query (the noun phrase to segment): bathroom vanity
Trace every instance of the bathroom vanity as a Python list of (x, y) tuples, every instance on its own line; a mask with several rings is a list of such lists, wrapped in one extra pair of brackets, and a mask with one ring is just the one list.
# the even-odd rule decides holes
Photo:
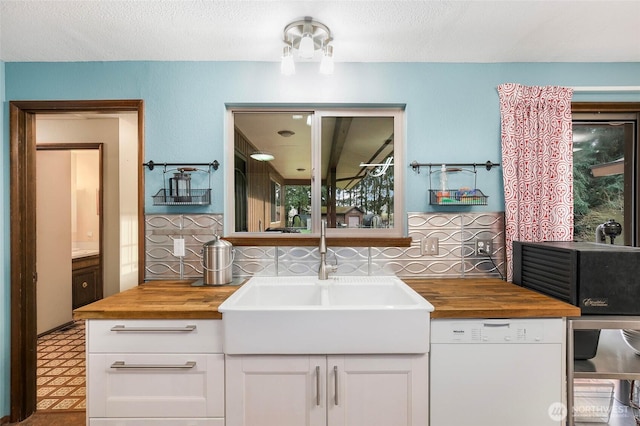
[(76, 309), (80, 307), (96, 301), (103, 297), (102, 268), (100, 254), (78, 255), (72, 252), (72, 308)]

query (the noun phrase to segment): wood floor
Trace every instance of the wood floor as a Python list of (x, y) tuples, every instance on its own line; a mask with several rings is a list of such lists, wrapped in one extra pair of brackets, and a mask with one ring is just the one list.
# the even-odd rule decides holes
[(74, 412), (37, 412), (22, 422), (16, 423), (9, 423), (9, 425), (32, 426), (86, 426), (86, 412), (76, 411)]

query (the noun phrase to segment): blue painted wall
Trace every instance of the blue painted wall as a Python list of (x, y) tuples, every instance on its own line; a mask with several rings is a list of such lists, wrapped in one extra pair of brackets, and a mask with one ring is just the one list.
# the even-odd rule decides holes
[[(317, 64), (297, 64), (297, 75), (288, 77), (280, 76), (278, 63), (248, 62), (87, 62), (83, 63), (6, 63), (2, 80), (5, 84), (4, 120), (0, 126), (3, 136), (3, 157), (8, 157), (7, 100), (117, 99), (143, 99), (145, 103), (145, 160), (180, 162), (208, 162), (216, 159), (223, 164), (212, 180), (213, 204), (194, 211), (223, 213), (224, 123), (225, 104), (245, 103), (288, 104), (342, 104), (387, 103), (406, 105), (406, 211), (431, 211), (427, 201), (428, 177), (427, 173), (415, 174), (408, 167), (409, 162), (500, 162), (500, 129), (497, 85), (507, 82), (537, 85), (595, 86), (627, 85), (640, 86), (640, 63), (508, 63), (484, 64), (394, 63), (337, 63), (333, 76), (317, 75)], [(478, 185), (489, 197), (489, 205), (474, 210), (503, 211), (502, 180), (500, 169), (478, 173)], [(162, 185), (162, 172), (146, 172), (146, 213), (163, 213), (167, 208), (152, 206), (151, 197)], [(5, 345), (0, 353), (3, 377), (0, 383), (0, 417), (8, 412), (8, 349)], [(576, 94), (573, 100), (640, 101), (640, 94)], [(5, 241), (4, 257), (0, 269), (4, 282), (0, 291), (0, 306), (8, 307), (9, 255)], [(2, 190), (6, 202), (8, 185), (7, 158), (3, 158)], [(10, 209), (5, 201), (0, 214), (3, 219), (3, 233), (8, 234), (7, 218)], [(8, 335), (9, 309), (2, 309), (2, 335)]]

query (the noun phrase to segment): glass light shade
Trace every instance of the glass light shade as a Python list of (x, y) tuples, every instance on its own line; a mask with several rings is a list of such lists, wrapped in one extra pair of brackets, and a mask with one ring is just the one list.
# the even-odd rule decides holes
[(266, 152), (255, 152), (251, 154), (250, 153), (250, 157), (255, 160), (260, 161), (267, 162), (265, 161), (270, 161), (274, 160), (275, 157), (271, 154)]
[(283, 50), (283, 54), (281, 62), (281, 73), (284, 75), (291, 75), (295, 74), (295, 66), (290, 46), (285, 46)]
[(315, 50), (313, 38), (310, 33), (304, 33), (300, 41), (298, 49), (298, 53), (300, 58), (308, 59), (312, 58)]
[(326, 46), (323, 54), (320, 66), (319, 73), (327, 75), (333, 74), (334, 70), (333, 54), (333, 50), (332, 46)]

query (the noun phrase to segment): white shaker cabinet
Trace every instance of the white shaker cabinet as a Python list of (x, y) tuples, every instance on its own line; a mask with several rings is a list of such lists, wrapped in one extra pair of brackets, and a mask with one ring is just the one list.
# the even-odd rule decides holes
[(88, 425), (149, 426), (163, 425), (182, 426), (224, 426), (224, 357), (222, 353), (221, 322), (216, 320), (95, 320), (87, 320), (87, 409)]
[(412, 355), (260, 355), (226, 356), (226, 393), (227, 401), (226, 426), (345, 426), (426, 426), (428, 421), (428, 354)]

